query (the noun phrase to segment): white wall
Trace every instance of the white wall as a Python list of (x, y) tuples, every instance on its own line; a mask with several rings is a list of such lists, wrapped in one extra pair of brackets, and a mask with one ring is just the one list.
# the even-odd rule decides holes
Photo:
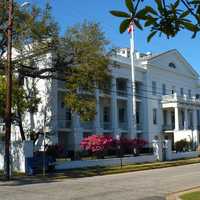
[[(56, 165), (56, 169), (59, 170), (71, 169), (78, 168), (82, 168), (100, 166), (117, 166), (121, 164), (120, 158), (114, 158), (110, 159), (103, 159), (93, 160), (75, 161), (70, 161), (61, 163)], [(143, 163), (148, 162), (152, 162), (156, 161), (156, 157), (153, 155), (145, 155), (147, 156), (129, 157), (122, 158), (122, 163), (125, 164)]]
[[(25, 173), (25, 157), (32, 157), (33, 155), (33, 144), (31, 141), (27, 141), (25, 142), (13, 142), (11, 146), (11, 151), (12, 163), (11, 161), (12, 171), (14, 171), (24, 173)], [(4, 143), (1, 142), (0, 145), (0, 170), (3, 170), (4, 168), (4, 147), (5, 149)]]

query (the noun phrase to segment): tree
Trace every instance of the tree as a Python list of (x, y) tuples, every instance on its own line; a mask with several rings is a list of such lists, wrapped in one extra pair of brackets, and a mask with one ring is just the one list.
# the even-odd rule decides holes
[[(37, 96), (38, 92), (35, 82), (36, 82), (35, 78), (43, 78), (42, 76), (44, 73), (46, 78), (47, 73), (51, 73), (51, 69), (47, 68), (41, 68), (37, 59), (46, 58), (46, 56), (52, 48), (58, 34), (58, 30), (57, 23), (55, 23), (51, 16), (51, 8), (48, 3), (45, 9), (41, 10), (37, 6), (33, 6), (28, 9), (21, 9), (18, 3), (14, 3), (14, 11), (13, 34), (13, 58), (13, 69), (14, 73), (13, 78), (14, 78), (13, 85), (13, 104), (12, 108), (13, 112), (12, 121), (19, 125), (21, 135), (23, 140), (25, 140), (25, 135), (23, 125), (23, 120), (25, 112), (35, 113), (40, 100)], [(4, 70), (6, 62), (5, 57), (5, 53), (7, 49), (7, 31), (8, 11), (7, 6), (8, 1), (5, 0), (0, 2), (0, 68), (1, 72), (0, 83), (1, 84), (0, 89), (0, 106), (1, 104), (0, 112), (0, 116), (4, 119), (5, 95), (5, 87)], [(24, 82), (28, 82), (32, 84), (24, 85)], [(25, 86), (31, 85), (32, 86), (29, 88)]]
[(200, 1), (198, 0), (154, 0), (154, 5), (151, 1), (151, 4), (147, 3), (143, 0), (125, 0), (126, 7), (128, 8), (128, 13), (122, 11), (118, 11), (112, 10), (111, 13), (113, 16), (124, 18), (120, 26), (120, 32), (123, 33), (129, 26), (132, 21), (138, 29), (142, 29), (147, 27), (150, 29), (150, 33), (147, 39), (148, 43), (157, 33), (160, 37), (163, 34), (167, 36), (167, 38), (175, 37), (181, 30), (185, 29), (192, 32), (192, 38), (195, 38), (198, 32), (200, 32)]
[[(40, 101), (40, 100), (37, 96), (38, 91), (34, 88), (32, 88), (32, 94), (31, 94), (22, 87), (19, 83), (16, 78), (15, 78), (13, 82), (13, 92), (12, 97), (13, 95), (12, 102), (12, 122), (18, 125), (20, 130), (22, 140), (24, 140), (27, 138), (26, 137), (23, 126), (23, 116), (25, 112), (36, 112), (37, 110), (38, 105)], [(0, 76), (0, 118), (4, 119), (4, 113), (5, 103), (6, 97), (5, 99), (6, 93), (6, 86), (5, 77), (1, 75)]]
[(68, 29), (64, 37), (60, 39), (60, 43), (56, 52), (55, 65), (57, 69), (60, 69), (60, 78), (63, 78), (66, 82), (66, 88), (68, 92), (66, 93), (65, 100), (66, 105), (71, 108), (72, 112), (78, 113), (84, 121), (94, 119), (96, 112), (96, 100), (95, 93), (96, 89), (103, 86), (109, 78), (109, 69), (108, 71), (109, 60), (105, 48), (108, 43), (98, 23), (88, 22), (85, 21), (83, 24), (78, 24)]
[[(83, 24), (76, 25), (68, 29), (64, 37), (59, 37), (57, 24), (53, 19), (51, 15), (51, 8), (48, 3), (45, 9), (42, 10), (35, 6), (28, 9), (21, 9), (19, 5), (15, 3), (14, 23), (13, 34), (13, 46), (16, 50), (13, 62), (14, 73), (17, 74), (16, 79), (19, 85), (26, 80), (30, 82), (43, 79), (55, 79), (65, 81), (68, 92), (65, 99), (66, 105), (71, 108), (72, 112), (80, 114), (81, 118), (85, 120), (89, 120), (93, 119), (96, 113), (96, 105), (95, 90), (104, 84), (108, 77), (108, 68), (109, 60), (106, 54), (106, 46), (108, 43), (104, 36), (99, 24), (95, 23), (84, 22)], [(4, 70), (5, 63), (4, 54), (6, 51), (6, 42), (7, 38), (6, 34), (7, 14), (7, 1), (0, 2), (0, 70)], [(41, 67), (41, 63), (40, 60), (45, 61), (44, 67)], [(35, 105), (33, 99), (33, 105)], [(79, 91), (84, 90), (84, 92)]]

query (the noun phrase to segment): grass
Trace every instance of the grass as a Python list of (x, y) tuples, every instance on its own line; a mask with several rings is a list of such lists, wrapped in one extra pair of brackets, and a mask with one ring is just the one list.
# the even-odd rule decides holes
[(180, 160), (165, 162), (159, 162), (140, 164), (135, 164), (125, 165), (121, 168), (120, 166), (115, 166), (99, 167), (101, 166), (87, 168), (77, 169), (73, 169), (61, 171), (57, 173), (53, 174), (55, 176), (59, 178), (76, 178), (87, 177), (96, 176), (107, 175), (123, 173), (139, 171), (146, 170), (163, 168), (177, 166), (186, 165), (191, 164), (200, 163), (200, 158), (195, 158), (191, 159), (188, 159)]
[(200, 200), (200, 191), (196, 191), (196, 192), (187, 193), (180, 196), (181, 199), (184, 200)]
[[(200, 163), (200, 158), (195, 158), (191, 159), (186, 159), (173, 161), (163, 162), (146, 163), (140, 164), (134, 164), (126, 165), (122, 166), (122, 168), (119, 166), (110, 166), (102, 167), (98, 166), (94, 167), (77, 169), (72, 169), (61, 171), (59, 171), (47, 174), (46, 178), (56, 179), (75, 178), (89, 177), (96, 176), (108, 175), (115, 174), (131, 172), (146, 170), (156, 169), (169, 167), (185, 165)], [(13, 176), (16, 177), (24, 176), (24, 174), (16, 173), (14, 173)], [(34, 177), (39, 178), (43, 175), (39, 174)], [(3, 174), (1, 170), (0, 172), (0, 176)]]

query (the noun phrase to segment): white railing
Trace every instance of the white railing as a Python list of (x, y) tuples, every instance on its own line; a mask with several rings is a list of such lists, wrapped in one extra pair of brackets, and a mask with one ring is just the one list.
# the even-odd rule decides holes
[(92, 122), (81, 122), (81, 127), (85, 129), (93, 129), (94, 125), (94, 123)]
[(111, 130), (112, 129), (112, 125), (111, 122), (101, 122), (101, 128), (103, 128), (105, 130)]
[(177, 93), (173, 93), (175, 94), (166, 95), (162, 96), (162, 102), (165, 103), (172, 102), (176, 102), (187, 103), (200, 105), (200, 99), (196, 99), (196, 97), (191, 97), (191, 98), (186, 95), (182, 96), (178, 96)]
[(119, 128), (123, 130), (128, 130), (128, 123), (126, 122), (119, 122)]

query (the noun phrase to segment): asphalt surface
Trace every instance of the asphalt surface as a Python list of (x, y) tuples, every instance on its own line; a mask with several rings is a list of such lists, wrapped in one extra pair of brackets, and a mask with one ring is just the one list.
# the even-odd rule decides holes
[(39, 179), (34, 181), (28, 180), (21, 180), (9, 182), (0, 182), (0, 200), (164, 200), (166, 195), (172, 192), (183, 190), (193, 187), (200, 186), (200, 163), (191, 165), (176, 167), (144, 171), (114, 175), (101, 176), (86, 178), (44, 181)]

